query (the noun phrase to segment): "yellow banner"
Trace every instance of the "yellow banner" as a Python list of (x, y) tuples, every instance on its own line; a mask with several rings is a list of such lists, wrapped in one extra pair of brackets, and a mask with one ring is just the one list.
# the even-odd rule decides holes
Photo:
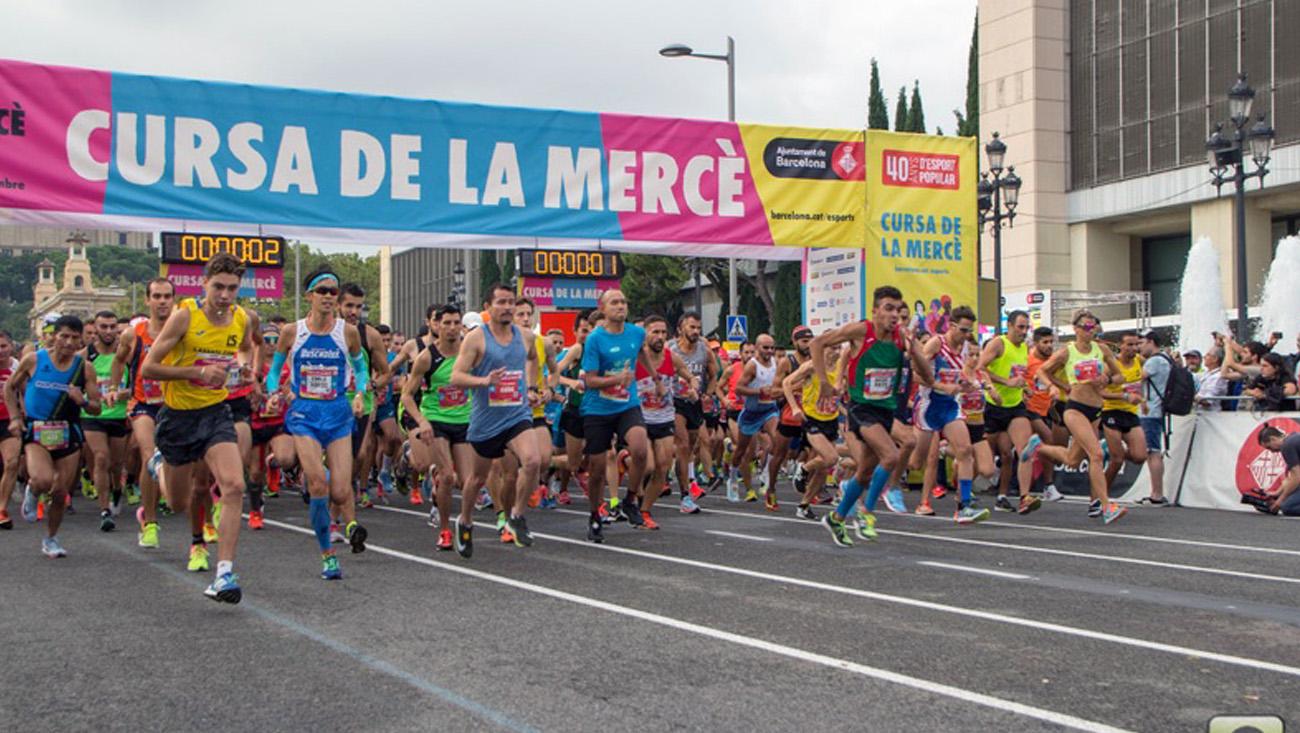
[(904, 298), (932, 333), (946, 331), (950, 310), (963, 304), (978, 310), (977, 286), (979, 229), (977, 207), (978, 161), (976, 139), (868, 130), (866, 140), (867, 196), (865, 272), (867, 298), (880, 285), (893, 285), (901, 290)]
[(739, 129), (756, 189), (767, 215), (769, 228), (774, 244), (808, 247), (862, 247), (866, 199), (864, 135), (862, 130), (837, 130), (740, 124)]

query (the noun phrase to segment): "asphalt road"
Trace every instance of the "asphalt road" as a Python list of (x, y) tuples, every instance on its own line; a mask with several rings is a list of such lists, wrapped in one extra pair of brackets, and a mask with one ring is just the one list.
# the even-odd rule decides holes
[(60, 535), (71, 556), (49, 561), (38, 552), (41, 524), (0, 533), (0, 728), (7, 730), (484, 730), (1083, 730), (1198, 731), (1216, 714), (1275, 714), (1300, 725), (1300, 524), (1294, 520), (1183, 509), (1136, 509), (1111, 528), (1089, 519), (1078, 502), (1054, 504), (1029, 517), (1001, 513), (978, 527), (956, 527), (950, 520), (881, 513), (879, 541), (838, 549), (820, 525), (793, 518), (791, 502), (778, 515), (710, 496), (700, 516), (679, 515), (673, 499), (660, 502), (657, 533), (613, 526), (601, 547), (584, 542), (584, 505), (529, 515), (538, 542), (527, 550), (498, 544), (483, 513), (472, 560), (436, 551), (423, 513), (398, 504), (361, 513), (372, 540), (364, 555), (341, 554), (345, 580), (322, 582), (304, 504), (288, 496), (268, 503), (266, 530), (242, 533), (238, 564), (246, 600), (236, 607), (213, 603), (200, 594), (211, 575), (184, 572), (187, 533), (180, 517), (163, 520), (162, 551), (137, 549), (134, 528), (101, 534), (91, 503), (82, 498)]

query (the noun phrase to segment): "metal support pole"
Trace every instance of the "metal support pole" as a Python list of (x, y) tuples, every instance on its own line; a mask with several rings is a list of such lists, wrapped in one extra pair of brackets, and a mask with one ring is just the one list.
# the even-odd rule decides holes
[[(1249, 338), (1249, 325), (1247, 309), (1247, 267), (1244, 160), (1237, 163), (1234, 174), (1235, 196), (1235, 209), (1236, 255), (1235, 261), (1236, 281), (1237, 336), (1238, 343), (1245, 343)], [(1243, 141), (1242, 131), (1238, 128), (1237, 135), (1239, 150)]]
[(702, 318), (702, 300), (701, 277), (701, 265), (699, 257), (693, 260), (694, 270), (695, 291), (694, 295), (695, 305), (695, 313)]
[(997, 315), (995, 333), (1003, 334), (1003, 290), (1002, 275), (1001, 224), (1002, 220), (1000, 187), (999, 180), (995, 177), (991, 204), (994, 247), (994, 277), (996, 285)]
[[(727, 77), (728, 121), (735, 122), (735, 43), (732, 37), (728, 35), (726, 57)], [(729, 314), (734, 315), (738, 314), (737, 261), (733, 256), (728, 263), (729, 301)]]

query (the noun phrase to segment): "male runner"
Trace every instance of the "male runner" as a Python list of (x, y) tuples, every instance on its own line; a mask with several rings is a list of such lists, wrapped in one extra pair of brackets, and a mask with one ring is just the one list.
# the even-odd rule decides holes
[(777, 477), (789, 454), (791, 445), (802, 439), (804, 418), (795, 412), (795, 403), (787, 400), (782, 390), (784, 380), (801, 366), (810, 361), (810, 345), (814, 334), (807, 326), (799, 325), (793, 329), (791, 337), (795, 352), (778, 359), (776, 373), (773, 384), (779, 395), (778, 401), (780, 413), (772, 439), (772, 445), (763, 474), (765, 508), (769, 511), (775, 512), (780, 510), (776, 495)]
[[(745, 402), (738, 416), (738, 441), (733, 449), (730, 472), (727, 481), (728, 500), (734, 502), (741, 500), (734, 481), (738, 473), (746, 491), (744, 501), (757, 501), (757, 495), (752, 484), (752, 459), (757, 450), (760, 434), (767, 436), (770, 446), (775, 437), (775, 425), (780, 411), (776, 401), (781, 388), (776, 381), (778, 365), (774, 357), (775, 341), (769, 334), (760, 334), (755, 342), (757, 354), (745, 364), (735, 386), (735, 394)], [(770, 510), (774, 496), (765, 491), (765, 499)]]
[[(251, 530), (261, 530), (264, 525), (264, 499), (278, 497), (280, 483), (285, 473), (293, 469), (297, 462), (293, 439), (285, 430), (285, 400), (271, 401), (264, 387), (260, 393), (255, 392), (251, 422), (253, 452), (246, 464), (250, 507), (248, 524)], [(279, 344), (280, 334), (285, 325), (268, 323), (262, 327), (261, 360), (263, 373), (258, 377), (265, 386)], [(287, 366), (280, 370), (278, 377), (280, 384), (286, 383), (290, 377)]]
[[(676, 383), (673, 400), (676, 417), (675, 439), (677, 483), (682, 495), (680, 510), (684, 513), (699, 513), (697, 498), (716, 488), (721, 481), (721, 474), (715, 470), (708, 441), (701, 441), (700, 432), (705, 422), (704, 402), (714, 403), (709, 392), (718, 380), (718, 360), (701, 337), (702, 329), (699, 315), (693, 312), (686, 312), (677, 321), (677, 337), (668, 344), (668, 350), (684, 361), (693, 376), (694, 388), (686, 380)], [(702, 453), (707, 489), (701, 489), (695, 477), (695, 457)], [(694, 400), (688, 397), (694, 391)]]
[(581, 361), (582, 377), (586, 387), (581, 408), (589, 474), (587, 488), (590, 515), (587, 536), (589, 541), (601, 543), (604, 539), (598, 512), (601, 505), (607, 479), (606, 472), (609, 451), (616, 436), (627, 444), (629, 463), (624, 510), (631, 525), (637, 526), (643, 521), (633, 496), (641, 487), (648, 460), (649, 443), (640, 407), (641, 402), (635, 379), (635, 367), (645, 341), (645, 329), (627, 322), (628, 303), (620, 290), (609, 290), (600, 295), (599, 306), (605, 315), (604, 323), (587, 337)]
[[(146, 466), (155, 453), (155, 436), (157, 416), (164, 400), (162, 384), (156, 380), (144, 378), (141, 373), (144, 360), (173, 310), (175, 289), (170, 280), (161, 277), (150, 280), (146, 287), (149, 315), (148, 320), (138, 323), (120, 338), (111, 373), (112, 384), (122, 384), (122, 373), (129, 373), (130, 394), (128, 402), (131, 425), (142, 466)], [(146, 549), (157, 549), (159, 545), (157, 515), (160, 492), (158, 483), (150, 471), (143, 468), (139, 473), (141, 503), (135, 515), (139, 524), (138, 545)], [(114, 402), (121, 401), (122, 395), (115, 395)]]
[[(477, 489), (486, 481), (493, 462), (503, 457), (507, 449), (515, 455), (527, 486), (536, 485), (540, 464), (536, 439), (532, 432), (531, 406), (541, 400), (536, 381), (535, 341), (514, 323), (515, 292), (508, 284), (496, 283), (487, 292), (490, 304), (488, 322), (482, 327), (471, 330), (465, 337), (452, 370), (450, 385), (463, 389), (471, 389), (471, 410), (467, 437), (475, 453), (470, 471), (463, 477), (460, 515), (455, 521), (453, 540), (456, 550), (464, 559), (472, 556), (472, 515)], [(512, 482), (505, 482), (503, 504), (508, 507), (507, 527), (517, 546), (531, 546), (533, 539), (524, 517), (528, 493), (515, 491)]]
[(1027, 313), (1017, 310), (1008, 314), (1007, 333), (990, 340), (982, 349), (976, 371), (987, 374), (993, 388), (986, 393), (985, 425), (988, 436), (995, 441), (1005, 467), (1012, 461), (1012, 447), (1020, 458), (1017, 470), (1020, 498), (1018, 507), (1013, 507), (1007, 497), (1009, 487), (1005, 481), (999, 485), (995, 508), (1004, 511), (1017, 511), (1021, 514), (1027, 514), (1040, 508), (1041, 500), (1031, 495), (1033, 472), (1026, 448), (1034, 434), (1029, 412), (1024, 403), (1027, 387), (1028, 351), (1026, 340), (1029, 330), (1029, 318)]
[(7, 508), (17, 481), (20, 454), (22, 447), (21, 432), (10, 431), (10, 415), (6, 402), (2, 396), (5, 385), (16, 371), (19, 361), (13, 354), (15, 344), (11, 335), (0, 328), (0, 426), (0, 462), (0, 530), (12, 530), (13, 524)]
[[(419, 352), (410, 368), (410, 373), (402, 390), (403, 420), (410, 442), (412, 463), (419, 470), (427, 472), (437, 469), (437, 487), (430, 500), (438, 510), (438, 551), (448, 551), (454, 547), (450, 526), (452, 491), (458, 477), (467, 477), (472, 471), (474, 454), (467, 437), (471, 409), (466, 391), (451, 384), (451, 376), (460, 352), (462, 339), (462, 315), (459, 306), (450, 303), (435, 310), (437, 340)], [(417, 405), (416, 394), (422, 394)]]
[[(853, 545), (844, 521), (863, 493), (863, 484), (868, 482), (866, 510), (859, 519), (858, 534), (865, 539), (875, 539), (875, 506), (899, 457), (899, 450), (890, 434), (899, 397), (898, 388), (905, 362), (910, 359), (914, 373), (925, 384), (931, 383), (931, 372), (919, 346), (899, 323), (899, 312), (903, 304), (901, 292), (892, 286), (880, 286), (873, 291), (872, 318), (833, 329), (814, 338), (811, 351), (815, 374), (821, 390), (819, 398), (836, 397), (838, 392), (847, 391), (849, 398), (848, 426), (859, 439), (849, 443), (856, 470), (855, 475), (845, 483), (843, 495), (837, 508), (823, 516), (822, 521), (838, 546), (847, 547)], [(851, 356), (847, 363), (844, 383), (836, 384), (830, 380), (826, 358), (827, 348), (849, 342)]]
[[(1045, 443), (1053, 443), (1054, 432), (1053, 424), (1059, 420), (1059, 412), (1053, 410), (1058, 402), (1052, 394), (1052, 387), (1068, 390), (1066, 385), (1057, 385), (1053, 375), (1041, 373), (1041, 366), (1055, 353), (1055, 332), (1052, 328), (1044, 326), (1034, 329), (1032, 336), (1032, 345), (1029, 350), (1026, 376), (1030, 390), (1026, 399), (1034, 430)], [(1044, 486), (1041, 500), (1056, 502), (1064, 498), (1054, 484), (1055, 467), (1048, 462), (1040, 461)], [(978, 442), (972, 433), (972, 443)]]
[(1102, 390), (1103, 402), (1101, 421), (1109, 453), (1109, 462), (1105, 469), (1106, 486), (1112, 487), (1126, 460), (1140, 465), (1146, 462), (1148, 453), (1146, 438), (1138, 417), (1138, 406), (1143, 402), (1143, 359), (1138, 355), (1139, 339), (1137, 333), (1127, 332), (1122, 335), (1116, 360), (1119, 365), (1123, 382), (1109, 384)]
[[(293, 437), (295, 453), (300, 458), (310, 500), (310, 520), (322, 557), (322, 580), (341, 580), (342, 572), (331, 545), (329, 504), (352, 506), (352, 439), (354, 419), (362, 413), (369, 374), (363, 361), (360, 331), (336, 314), (340, 283), (337, 274), (322, 266), (305, 277), (304, 286), (309, 302), (308, 317), (283, 327), (266, 384), (271, 405), (286, 397), (291, 400), (285, 419), (285, 429)], [(354, 553), (363, 551), (366, 530), (354, 520), (348, 523), (345, 534)], [(280, 375), (286, 361), (291, 369), (287, 394), (281, 394)], [(356, 392), (350, 400), (346, 394), (349, 383), (355, 383)]]
[[(219, 542), (215, 579), (204, 592), (212, 600), (236, 604), (243, 595), (233, 568), (239, 534), (244, 486), (242, 462), (230, 408), (225, 402), (229, 388), (252, 380), (252, 371), (239, 357), (252, 358), (251, 320), (236, 300), (245, 266), (233, 255), (218, 252), (204, 266), (203, 299), (186, 299), (169, 317), (144, 359), (140, 377), (163, 382), (164, 407), (159, 410), (155, 440), (163, 459), (163, 472), (168, 504), (179, 514), (188, 511), (194, 491), (206, 492), (208, 487), (192, 485), (195, 464), (203, 461), (217, 484), (224, 509), (217, 527)], [(190, 545), (207, 554), (201, 534)]]
[(126, 395), (121, 373), (117, 373), (117, 381), (113, 381), (113, 364), (119, 341), (118, 319), (112, 311), (105, 310), (97, 313), (94, 319), (94, 336), (85, 349), (85, 358), (95, 371), (98, 389), (103, 397), (103, 405), (95, 416), (84, 410), (81, 415), (81, 424), (92, 458), (92, 478), (100, 510), (100, 530), (107, 532), (115, 530), (113, 506), (120, 501), (129, 430)]
[[(554, 356), (545, 337), (535, 332), (536, 306), (530, 298), (518, 298), (515, 307), (515, 322), (527, 336), (534, 338), (534, 351), (537, 361), (536, 380), (533, 384), (537, 389), (541, 397), (540, 401), (532, 407), (532, 432), (538, 444), (539, 463), (542, 471), (549, 468), (552, 452), (552, 438), (545, 414), (546, 406), (552, 401), (554, 394), (552, 387), (558, 371)], [(521, 471), (516, 477), (516, 491), (534, 494), (528, 503), (532, 506), (537, 506), (548, 491), (543, 483), (528, 485), (522, 484), (523, 476)], [(514, 473), (511, 459), (507, 456), (506, 475)]]
[(381, 491), (386, 495), (391, 495), (394, 491), (394, 483), (392, 464), (401, 447), (401, 434), (398, 428), (396, 416), (396, 409), (400, 394), (400, 385), (394, 384), (397, 380), (397, 371), (391, 366), (398, 352), (393, 349), (393, 332), (387, 324), (380, 324), (376, 329), (380, 336), (384, 351), (385, 361), (389, 366), (390, 377), (385, 387), (377, 392), (374, 417), (376, 426), (377, 445), (375, 458), (379, 461), (380, 468), (378, 478)]
[[(438, 317), (437, 312), (440, 308), (439, 304), (430, 304), (426, 309), (425, 326), (417, 336), (404, 342), (395, 357), (390, 363), (390, 370), (395, 373), (406, 368), (424, 350), (438, 338)], [(423, 482), (425, 492), (419, 482), (410, 487), (409, 502), (415, 506), (423, 505), (423, 493), (433, 494), (433, 478), (426, 468)], [(415, 425), (412, 417), (409, 421), (404, 412), (401, 419), (401, 426), (407, 430), (413, 429)], [(399, 411), (403, 410), (399, 400)]]
[[(348, 387), (348, 402), (357, 394), (363, 395), (364, 413), (355, 421), (352, 445), (354, 460), (353, 482), (360, 482), (360, 495), (364, 505), (369, 503), (369, 483), (374, 454), (374, 426), (375, 400), (374, 393), (385, 390), (391, 376), (382, 337), (376, 328), (362, 319), (366, 291), (355, 283), (344, 283), (341, 287), (339, 310), (350, 325), (357, 328), (362, 337), (363, 359), (372, 390), (359, 390), (354, 383)], [(333, 513), (341, 517), (345, 524), (351, 524), (355, 519), (355, 505), (352, 500), (341, 504), (335, 503)], [(358, 378), (358, 373), (353, 373), (353, 382)]]
[(782, 388), (794, 415), (803, 419), (803, 432), (814, 455), (813, 459), (802, 466), (804, 488), (796, 512), (798, 518), (816, 521), (817, 517), (811, 508), (812, 501), (823, 486), (827, 473), (839, 463), (839, 454), (835, 446), (839, 439), (839, 408), (834, 396), (840, 375), (839, 348), (833, 345), (825, 347), (828, 353), (823, 357), (829, 359), (828, 376), (832, 380), (825, 391), (816, 376), (812, 356), (782, 381)]
[(584, 438), (583, 420), (580, 411), (586, 387), (581, 377), (581, 362), (584, 346), (589, 334), (605, 317), (598, 309), (587, 313), (580, 313), (575, 317), (574, 328), (575, 342), (565, 353), (557, 367), (560, 383), (568, 390), (560, 418), (565, 445), (566, 458), (564, 467), (560, 469), (557, 501), (567, 506), (570, 502), (568, 486), (571, 477), (581, 477), (580, 470), (583, 458)]
[[(660, 527), (651, 515), (652, 507), (663, 492), (669, 470), (674, 460), (677, 422), (674, 393), (677, 383), (689, 385), (683, 395), (684, 400), (698, 405), (698, 381), (681, 357), (665, 349), (668, 333), (667, 320), (661, 316), (651, 315), (644, 320), (646, 335), (641, 357), (636, 364), (637, 390), (641, 400), (641, 408), (648, 440), (651, 444), (651, 467), (640, 507), (643, 523), (638, 527), (654, 531)], [(682, 501), (690, 500), (689, 491)]]

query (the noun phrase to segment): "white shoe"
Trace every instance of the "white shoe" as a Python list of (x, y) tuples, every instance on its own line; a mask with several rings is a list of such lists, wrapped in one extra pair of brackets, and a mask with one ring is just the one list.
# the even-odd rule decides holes
[(1053, 484), (1049, 484), (1042, 490), (1042, 500), (1046, 502), (1055, 502), (1063, 500), (1064, 496)]
[(435, 503), (429, 510), (428, 525), (432, 527), (437, 527), (439, 522), (439, 512)]

